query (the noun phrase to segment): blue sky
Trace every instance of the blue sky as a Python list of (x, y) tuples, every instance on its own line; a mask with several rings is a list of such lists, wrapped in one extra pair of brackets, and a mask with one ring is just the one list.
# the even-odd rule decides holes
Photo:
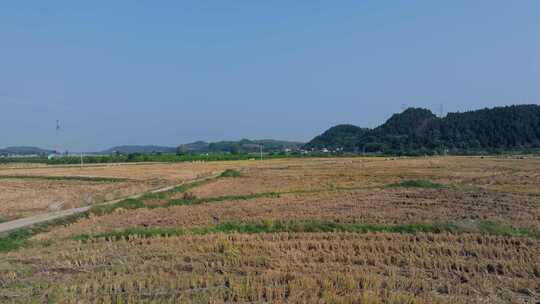
[[(193, 141), (250, 138), (273, 138), (306, 141), (336, 123), (350, 123), (366, 127), (375, 127), (405, 105), (430, 108), (437, 113), (442, 103), (445, 111), (461, 111), (501, 105), (540, 102), (540, 1), (252, 1), (4, 1), (0, 3), (0, 146), (27, 145), (74, 150), (97, 150), (120, 144), (148, 144), (171, 145)], [(61, 120), (62, 130), (56, 134), (55, 120)]]

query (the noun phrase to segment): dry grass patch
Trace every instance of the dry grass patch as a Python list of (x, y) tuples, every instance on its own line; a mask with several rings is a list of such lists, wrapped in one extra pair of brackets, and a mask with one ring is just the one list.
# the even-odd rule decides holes
[(240, 195), (264, 192), (282, 192), (299, 191), (313, 189), (322, 189), (362, 187), (383, 187), (390, 184), (400, 183), (409, 180), (424, 180), (435, 184), (439, 184), (460, 189), (477, 189), (512, 193), (531, 194), (540, 194), (540, 158), (520, 159), (510, 159), (463, 157), (441, 157), (439, 158), (399, 158), (395, 159), (375, 158), (300, 159), (276, 160), (261, 162), (254, 162), (242, 165), (242, 176), (235, 179), (221, 180), (213, 184), (206, 185), (195, 190), (194, 194), (198, 197), (211, 197), (233, 195)]
[(515, 227), (540, 231), (540, 201), (534, 197), (511, 194), (467, 192), (444, 189), (389, 189), (377, 191), (366, 190), (308, 193), (261, 197), (246, 200), (242, 199), (175, 206), (167, 208), (149, 209), (145, 208), (133, 210), (120, 209), (113, 213), (99, 217), (91, 217), (67, 227), (56, 229), (49, 234), (41, 235), (41, 238), (64, 237), (74, 234), (88, 232), (102, 232), (133, 227), (184, 227), (213, 225), (217, 222), (238, 221), (291, 220), (324, 220), (348, 223), (383, 224), (397, 224), (447, 222), (468, 222), (491, 221)]
[(58, 167), (50, 166), (46, 167), (28, 168), (21, 167), (0, 170), (0, 216), (5, 218), (12, 219), (43, 213), (96, 204), (136, 194), (183, 181), (213, 174), (220, 171), (222, 164), (173, 164), (133, 165), (107, 165), (86, 167), (82, 169), (77, 167)]
[[(137, 201), (127, 201), (68, 225), (55, 227), (33, 237), (26, 247), (0, 255), (0, 301), (22, 303), (34, 301), (155, 303), (170, 302), (218, 303), (231, 302), (324, 303), (533, 303), (540, 301), (540, 242), (537, 238), (540, 230), (540, 160), (460, 157), (387, 159), (379, 158), (291, 159), (214, 163), (203, 170), (231, 169), (241, 173), (236, 178), (221, 178), (189, 189), (179, 188), (164, 193), (148, 195)], [(181, 167), (156, 167), (146, 164), (148, 171), (132, 172), (135, 179), (162, 176), (163, 180), (175, 180)], [(80, 241), (69, 239), (77, 234)], [(394, 183), (401, 187), (385, 187)]]
[(326, 233), (296, 234), (283, 233), (279, 234), (182, 236), (177, 237), (141, 239), (136, 237), (114, 242), (99, 240), (88, 243), (64, 241), (60, 250), (40, 247), (29, 248), (6, 255), (0, 274), (0, 295), (6, 300), (21, 303), (47, 298), (51, 301), (74, 302), (185, 302), (205, 303), (242, 302), (272, 302), (393, 303), (501, 303), (536, 300), (534, 293), (540, 288), (540, 242), (528, 239), (472, 235), (463, 236), (423, 234), (419, 235)]
[(158, 179), (177, 182), (177, 181), (193, 179), (201, 176), (219, 172), (228, 166), (228, 163), (218, 162), (213, 162), (209, 163), (181, 163), (147, 164), (116, 164), (90, 165), (83, 168), (75, 166), (51, 166), (31, 168), (16, 168), (0, 170), (0, 175), (9, 175), (50, 176), (62, 176), (66, 177), (71, 176), (114, 178), (126, 178), (138, 180), (147, 180)]
[[(50, 209), (62, 209), (84, 205), (116, 198), (162, 185), (170, 184), (230, 169), (240, 173), (239, 177), (221, 179), (194, 189), (191, 193), (198, 198), (212, 198), (216, 197), (254, 195), (261, 193), (303, 192), (310, 191), (331, 191), (344, 188), (382, 188), (386, 185), (400, 183), (412, 180), (424, 180), (454, 188), (469, 191), (483, 190), (528, 195), (540, 195), (540, 160), (536, 158), (524, 159), (511, 159), (456, 157), (439, 158), (411, 158), (395, 159), (373, 158), (299, 159), (289, 159), (258, 161), (164, 164), (109, 165), (93, 166), (82, 169), (74, 167), (5, 168), (1, 170), (3, 176), (20, 175), (31, 177), (81, 179), (79, 178), (132, 179), (140, 182), (117, 183), (113, 185), (93, 185), (88, 179), (83, 185), (75, 180), (50, 180), (30, 179), (26, 180), (2, 179), (0, 190), (0, 216), (11, 218), (41, 213)], [(184, 194), (167, 198), (182, 199)], [(156, 202), (157, 206), (167, 202)]]
[(124, 182), (108, 183), (73, 180), (11, 179), (1, 179), (0, 184), (0, 216), (12, 219), (42, 213), (90, 205), (127, 196), (148, 190), (156, 186), (156, 183), (146, 182)]

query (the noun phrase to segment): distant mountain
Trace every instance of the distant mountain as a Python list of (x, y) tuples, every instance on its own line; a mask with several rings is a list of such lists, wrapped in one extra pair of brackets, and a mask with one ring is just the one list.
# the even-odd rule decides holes
[(331, 128), (305, 145), (305, 149), (334, 149), (343, 148), (347, 151), (390, 152), (407, 152), (427, 150), (446, 150), (455, 151), (484, 149), (540, 148), (540, 105), (516, 105), (515, 106), (499, 107), (459, 113), (450, 113), (444, 118), (436, 117), (430, 110), (418, 108), (410, 108), (399, 114), (395, 114), (382, 125), (374, 129), (364, 129), (350, 125), (340, 125)]
[(192, 143), (182, 144), (177, 147), (177, 151), (186, 152), (184, 153), (193, 152), (199, 152), (208, 151), (209, 143), (202, 141), (197, 141)]
[(305, 143), (277, 140), (268, 139), (258, 140), (243, 139), (238, 141), (222, 141), (209, 144), (208, 149), (209, 152), (220, 152), (241, 153), (245, 153), (256, 152), (260, 151), (260, 146), (262, 145), (264, 152), (279, 152), (283, 151), (287, 149), (294, 150), (300, 149)]
[(225, 152), (232, 153), (247, 153), (260, 151), (260, 145), (262, 145), (265, 152), (279, 152), (288, 149), (295, 150), (300, 148), (304, 143), (269, 139), (261, 140), (255, 140), (243, 139), (238, 141), (222, 141), (210, 143), (200, 141), (192, 143), (180, 145), (178, 148), (184, 152), (208, 152), (221, 153)]
[(260, 148), (258, 147), (262, 144), (265, 152), (278, 152), (287, 149), (295, 150), (300, 148), (304, 143), (268, 139), (262, 140), (253, 140), (244, 139), (237, 141), (223, 141), (211, 143), (200, 141), (180, 145), (177, 147), (172, 147), (149, 145), (129, 145), (117, 146), (97, 153), (100, 154), (112, 154), (116, 153), (125, 154), (141, 153), (139, 154), (162, 153), (175, 153), (178, 151), (185, 153), (205, 153), (209, 152), (218, 153), (241, 153), (258, 152)]
[(0, 155), (46, 155), (54, 153), (54, 151), (52, 150), (41, 149), (41, 148), (29, 146), (16, 146), (12, 147), (8, 147), (4, 149), (0, 149)]
[(171, 147), (151, 145), (125, 145), (121, 146), (117, 146), (97, 153), (100, 154), (112, 154), (116, 153), (125, 154), (131, 154), (138, 153), (142, 154), (159, 153), (173, 153), (176, 151), (176, 147)]

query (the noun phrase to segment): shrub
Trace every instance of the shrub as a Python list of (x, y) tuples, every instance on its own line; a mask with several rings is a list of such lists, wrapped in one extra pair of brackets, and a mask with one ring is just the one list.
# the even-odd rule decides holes
[(233, 178), (240, 177), (241, 175), (241, 173), (239, 171), (231, 169), (226, 169), (220, 176), (220, 177), (229, 178), (229, 177)]
[(391, 184), (390, 184), (385, 187), (390, 188), (404, 187), (407, 188), (426, 188), (437, 189), (446, 188), (446, 186), (441, 184), (432, 182), (427, 180), (407, 180), (399, 183)]

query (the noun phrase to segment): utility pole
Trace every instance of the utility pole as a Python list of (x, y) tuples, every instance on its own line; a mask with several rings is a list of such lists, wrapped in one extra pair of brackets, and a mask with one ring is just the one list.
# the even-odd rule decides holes
[(60, 129), (61, 131), (60, 121), (58, 120), (56, 120), (56, 141), (55, 148), (54, 157), (56, 157), (60, 155), (61, 154), (60, 149), (61, 149), (60, 140)]
[(260, 159), (262, 162), (263, 158), (263, 145), (261, 144), (259, 145), (260, 149)]
[(81, 168), (83, 168), (84, 163), (83, 160), (83, 152), (80, 153)]

